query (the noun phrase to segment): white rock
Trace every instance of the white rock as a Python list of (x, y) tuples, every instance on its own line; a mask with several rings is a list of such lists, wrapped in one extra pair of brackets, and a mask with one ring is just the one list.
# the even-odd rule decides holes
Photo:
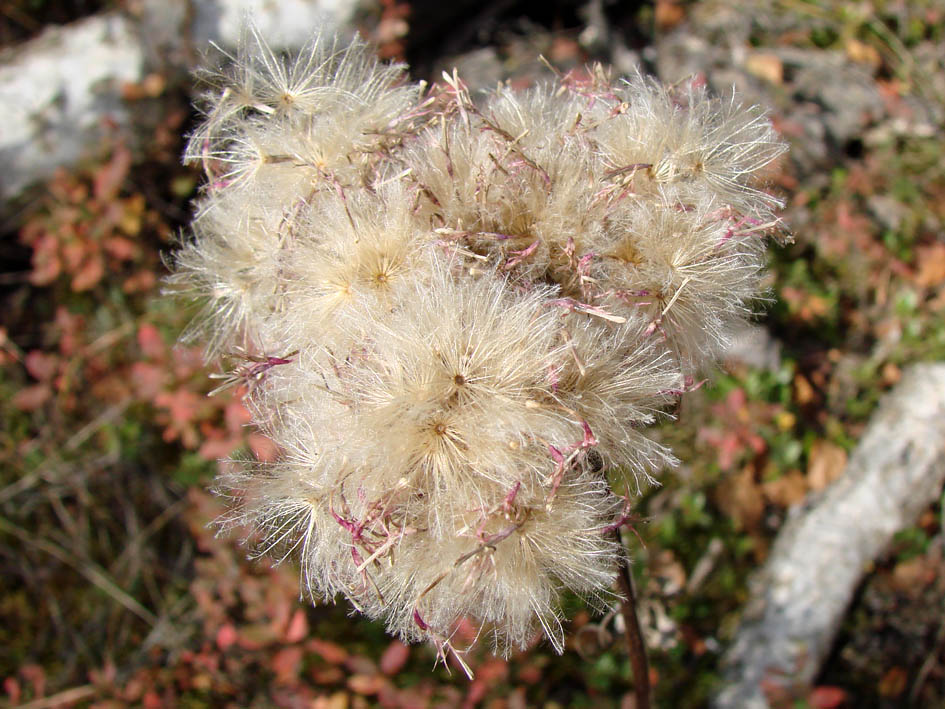
[(215, 2), (194, 3), (194, 43), (209, 40), (228, 46), (233, 46), (238, 42), (248, 17), (252, 20), (268, 43), (275, 48), (288, 48), (301, 46), (310, 39), (317, 28), (325, 24), (335, 27), (342, 27), (351, 21), (357, 6), (357, 0), (219, 0)]
[(130, 22), (117, 13), (88, 18), (63, 28), (51, 28), (34, 40), (4, 53), (0, 60), (0, 108), (4, 112), (0, 128), (0, 162), (5, 166), (0, 176), (0, 198), (11, 198), (30, 182), (47, 177), (57, 166), (74, 162), (84, 155), (89, 145), (99, 144), (107, 118), (122, 126), (127, 120), (127, 112), (119, 96), (122, 83), (139, 81), (143, 77), (144, 62), (137, 36)]
[(263, 37), (277, 50), (302, 46), (318, 28), (328, 25), (343, 31), (353, 17), (359, 0), (217, 0), (213, 2), (193, 2), (191, 15), (186, 0), (129, 0), (128, 14), (113, 12), (87, 18), (69, 25), (47, 29), (38, 38), (0, 53), (0, 165), (0, 204), (18, 195), (27, 185), (47, 179), (57, 167), (72, 165), (100, 146), (104, 133), (135, 131), (131, 114), (121, 97), (122, 84), (140, 82), (156, 64), (163, 71), (189, 71), (186, 57), (198, 57), (211, 41), (228, 48), (237, 44), (247, 21), (253, 20)]

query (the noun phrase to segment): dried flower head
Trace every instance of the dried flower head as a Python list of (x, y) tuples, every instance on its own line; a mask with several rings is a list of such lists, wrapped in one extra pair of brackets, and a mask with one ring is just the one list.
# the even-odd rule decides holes
[(566, 588), (605, 605), (622, 550), (610, 534), (626, 520), (627, 501), (605, 482), (623, 477), (636, 490), (675, 458), (645, 431), (715, 359), (760, 290), (765, 234), (775, 228), (777, 200), (760, 189), (757, 172), (784, 150), (762, 112), (709, 97), (703, 88), (668, 89), (638, 77), (617, 85), (598, 67), (585, 82), (569, 77), (522, 94), (503, 87), (477, 105), (455, 73), (426, 95), (403, 80), (403, 67), (378, 64), (364, 45), (319, 36), (296, 58), (279, 58), (252, 32), (229, 68), (211, 74), (202, 107), (206, 119), (191, 138), (186, 159), (203, 164), (207, 177), (189, 240), (177, 254), (172, 284), (205, 300), (194, 329), (207, 339), (209, 355), (230, 354), (238, 362), (228, 381), (251, 379), (245, 398), (255, 424), (277, 444), (282, 455), (273, 463), (229, 461), (217, 488), (233, 502), (223, 526), (251, 525), (261, 554), (300, 560), (304, 590), (314, 598), (340, 595), (406, 640), (430, 640), (445, 654), (461, 621), (469, 618), (501, 652), (527, 645), (540, 630), (560, 652), (563, 643), (558, 596)]

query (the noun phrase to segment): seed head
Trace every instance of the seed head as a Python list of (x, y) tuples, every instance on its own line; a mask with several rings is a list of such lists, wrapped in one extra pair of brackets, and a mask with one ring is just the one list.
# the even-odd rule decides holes
[(757, 173), (784, 150), (762, 111), (709, 97), (703, 88), (668, 89), (638, 76), (618, 85), (599, 67), (583, 82), (569, 77), (522, 94), (503, 87), (476, 104), (455, 73), (427, 95), (403, 80), (403, 67), (378, 64), (366, 46), (319, 35), (295, 58), (281, 58), (252, 31), (230, 67), (206, 74), (210, 88), (201, 103), (205, 121), (192, 135), (185, 159), (202, 164), (207, 176), (189, 239), (176, 254), (172, 286), (204, 301), (191, 333), (206, 340), (210, 357), (226, 354), (237, 363), (226, 381), (252, 379), (244, 398), (254, 422), (282, 451), (276, 462), (229, 461), (217, 487), (233, 504), (222, 525), (254, 528), (258, 554), (299, 560), (304, 590), (314, 599), (341, 596), (406, 640), (429, 640), (445, 655), (463, 618), (473, 621), (500, 652), (527, 645), (541, 631), (560, 652), (564, 642), (558, 597), (565, 588), (606, 606), (621, 551), (609, 533), (627, 519), (627, 499), (608, 488), (608, 478), (637, 491), (676, 459), (646, 432), (717, 358), (728, 337), (760, 293), (766, 233), (776, 226), (777, 199), (761, 190)]

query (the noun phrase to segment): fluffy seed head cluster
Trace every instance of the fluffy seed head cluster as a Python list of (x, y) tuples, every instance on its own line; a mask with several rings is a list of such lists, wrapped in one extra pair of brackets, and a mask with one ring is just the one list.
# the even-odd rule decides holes
[(200, 296), (205, 308), (190, 332), (208, 342), (208, 354), (238, 361), (228, 381), (243, 383), (255, 424), (279, 446), (275, 463), (231, 462), (218, 487), (233, 501), (225, 523), (253, 525), (263, 554), (299, 559), (304, 587), (313, 597), (342, 596), (406, 640), (432, 640), (445, 654), (460, 622), (468, 618), (502, 651), (526, 645), (541, 630), (559, 651), (563, 642), (557, 599), (564, 588), (606, 603), (621, 551), (612, 533), (626, 519), (627, 503), (606, 482), (622, 476), (632, 492), (674, 458), (644, 432), (712, 363), (760, 291), (766, 234), (776, 230), (778, 200), (758, 188), (758, 172), (785, 149), (762, 112), (731, 99), (718, 100), (696, 85), (667, 88), (640, 77), (615, 82), (600, 68), (520, 94), (504, 86), (476, 101), (455, 73), (427, 92), (405, 80), (404, 66), (379, 64), (366, 46), (319, 36), (298, 56), (283, 59), (252, 35), (229, 68), (209, 75), (203, 123), (192, 136), (185, 158), (202, 166), (207, 177), (188, 242), (177, 252), (173, 285)]

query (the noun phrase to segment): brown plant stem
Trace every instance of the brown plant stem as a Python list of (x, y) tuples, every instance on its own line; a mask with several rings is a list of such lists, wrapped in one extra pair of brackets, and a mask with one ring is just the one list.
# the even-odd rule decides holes
[[(621, 554), (617, 577), (617, 584), (621, 597), (621, 614), (624, 621), (626, 638), (634, 683), (635, 709), (651, 709), (651, 691), (648, 660), (644, 641), (636, 610), (636, 597), (627, 554)], [(619, 529), (614, 531), (616, 541), (623, 547)]]

